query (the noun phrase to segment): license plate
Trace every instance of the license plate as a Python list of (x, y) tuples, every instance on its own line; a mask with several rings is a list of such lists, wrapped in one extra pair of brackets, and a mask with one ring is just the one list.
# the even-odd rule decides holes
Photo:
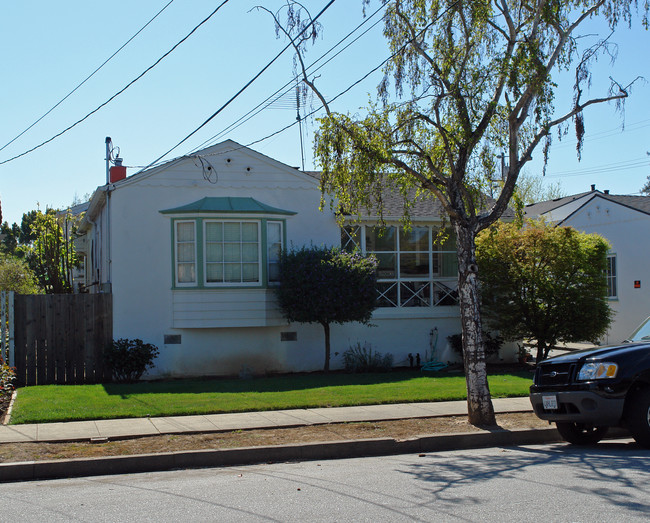
[(543, 406), (544, 410), (557, 410), (558, 408), (557, 396), (553, 395), (549, 395), (551, 396), (542, 396)]

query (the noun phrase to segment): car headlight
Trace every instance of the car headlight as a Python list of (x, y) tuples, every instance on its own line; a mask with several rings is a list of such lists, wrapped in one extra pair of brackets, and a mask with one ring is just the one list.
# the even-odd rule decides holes
[(618, 369), (618, 364), (611, 362), (594, 362), (592, 363), (587, 363), (581, 367), (577, 378), (579, 381), (583, 381), (612, 378), (616, 377)]

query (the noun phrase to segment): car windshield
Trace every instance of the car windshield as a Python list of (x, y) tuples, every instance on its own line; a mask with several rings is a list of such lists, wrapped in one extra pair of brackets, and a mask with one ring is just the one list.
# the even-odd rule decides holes
[(648, 317), (634, 332), (626, 341), (630, 342), (634, 342), (645, 341), (650, 340), (650, 317)]

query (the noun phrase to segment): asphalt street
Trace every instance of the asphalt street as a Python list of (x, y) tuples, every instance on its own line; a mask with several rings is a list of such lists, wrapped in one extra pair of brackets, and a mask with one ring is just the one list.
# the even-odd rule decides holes
[(650, 452), (639, 447), (630, 440), (605, 441), (594, 447), (580, 448), (564, 444), (496, 448), (383, 457), (246, 466), (4, 484), (1, 521), (41, 522), (76, 521), (284, 521), (514, 521), (629, 522), (650, 520)]

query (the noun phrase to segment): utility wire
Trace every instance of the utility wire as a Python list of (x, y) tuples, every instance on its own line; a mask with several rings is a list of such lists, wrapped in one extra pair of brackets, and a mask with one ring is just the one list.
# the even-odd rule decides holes
[(641, 158), (641, 159), (624, 162), (619, 162), (607, 165), (602, 165), (595, 167), (589, 167), (581, 169), (566, 171), (561, 171), (546, 175), (545, 178), (559, 178), (592, 175), (620, 171), (624, 171), (641, 168), (646, 168), (650, 165), (650, 161), (646, 158)]
[(71, 91), (44, 114), (19, 134), (10, 141), (0, 148), (0, 152), (8, 146), (22, 136), (47, 116), (62, 103), (81, 87), (111, 60), (134, 39), (149, 25), (175, 0), (171, 0), (157, 13), (139, 30), (107, 59), (88, 76)]
[(222, 7), (231, 0), (225, 0), (214, 9), (206, 18), (197, 25), (183, 38), (153, 64), (123, 88), (91, 112), (51, 138), (24, 152), (1, 162), (0, 165), (3, 165), (28, 154), (51, 142), (76, 126), (84, 121), (109, 103), (125, 91), (144, 76), (161, 62), (198, 30), (198, 29), (214, 16)]
[[(291, 79), (255, 107), (225, 128), (221, 131), (206, 140), (191, 151), (194, 152), (217, 140), (225, 134), (234, 130), (252, 119), (263, 111), (271, 106), (277, 100), (294, 90), (294, 83), (303, 75), (299, 74)], [(310, 65), (308, 66), (307, 71), (312, 74), (317, 72), (364, 36), (381, 22), (382, 18), (378, 20), (344, 47), (315, 69), (311, 69), (344, 42), (352, 35), (372, 19), (377, 14), (387, 6), (382, 4), (377, 10), (370, 15)]]
[(250, 80), (226, 102), (200, 125), (174, 146), (140, 171), (148, 169), (156, 164), (163, 158), (190, 138), (217, 116), (237, 98), (252, 84), (288, 49), (292, 46), (293, 42), (303, 34), (309, 27), (315, 23), (318, 18), (337, 0), (330, 0), (322, 10), (312, 19), (310, 23), (305, 26), (299, 34), (298, 34), (269, 62)]
[[(328, 101), (327, 102), (328, 105), (342, 96), (364, 81), (370, 76), (399, 54), (406, 49), (406, 47), (428, 29), (458, 3), (458, 0), (451, 5), (433, 21), (428, 24), (416, 35), (383, 61), (364, 75)], [(290, 124), (264, 137), (237, 148), (227, 151), (228, 154), (234, 150), (246, 148), (271, 138), (285, 131), (298, 124), (298, 121), (295, 121)], [(312, 116), (325, 107), (321, 104), (319, 107), (313, 110), (304, 117), (306, 118)], [(169, 162), (170, 166), (183, 158), (183, 156), (176, 158)], [(214, 153), (214, 156), (227, 153)]]

